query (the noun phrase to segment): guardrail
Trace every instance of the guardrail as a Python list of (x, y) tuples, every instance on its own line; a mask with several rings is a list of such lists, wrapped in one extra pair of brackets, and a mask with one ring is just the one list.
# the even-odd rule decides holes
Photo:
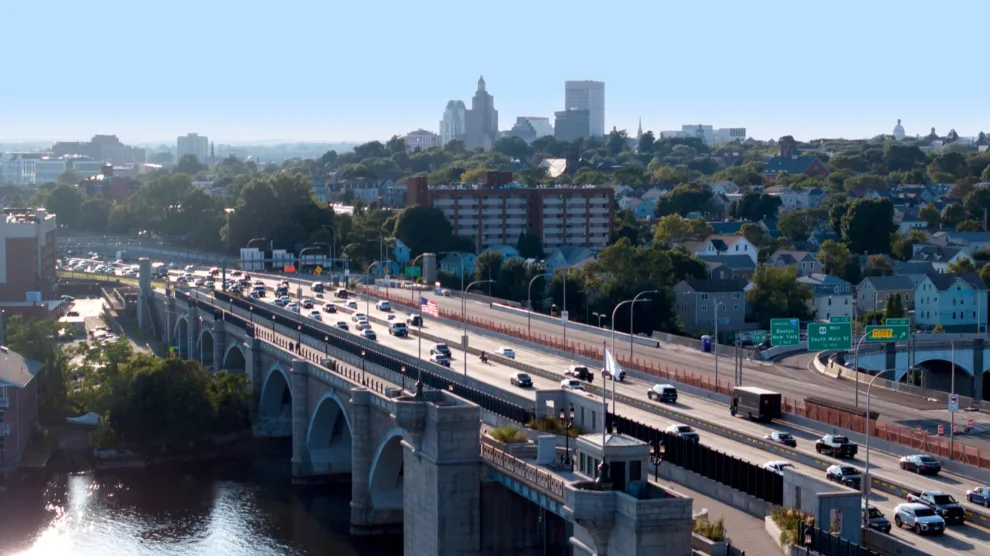
[(513, 477), (518, 479), (543, 492), (558, 502), (565, 503), (564, 480), (552, 473), (513, 456), (483, 442), (480, 443), (482, 460)]

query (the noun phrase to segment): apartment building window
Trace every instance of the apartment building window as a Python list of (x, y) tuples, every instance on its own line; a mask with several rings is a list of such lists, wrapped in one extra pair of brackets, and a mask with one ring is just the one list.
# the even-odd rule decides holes
[(734, 304), (733, 306), (733, 310), (736, 311), (738, 311), (740, 308), (739, 304)]
[(733, 292), (733, 298), (736, 299), (740, 299), (741, 295), (739, 292), (735, 292), (734, 294)]
[(702, 293), (700, 297), (701, 299), (701, 300), (705, 301), (708, 300), (708, 294), (704, 293)]
[(0, 386), (0, 403), (6, 402), (7, 400), (7, 387), (5, 386)]
[(701, 311), (703, 312), (707, 312), (707, 305), (702, 305), (701, 307)]
[(6, 423), (5, 422), (5, 410), (0, 410), (0, 424)]

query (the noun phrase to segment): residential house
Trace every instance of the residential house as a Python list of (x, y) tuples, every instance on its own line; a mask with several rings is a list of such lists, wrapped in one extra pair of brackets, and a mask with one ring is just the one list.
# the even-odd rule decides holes
[(918, 216), (918, 211), (916, 207), (902, 207), (895, 210), (894, 218), (894, 222), (898, 227), (898, 232), (905, 236), (911, 229), (920, 229), (924, 230), (927, 226), (927, 222)]
[(714, 195), (722, 195), (740, 193), (740, 187), (731, 181), (715, 181), (713, 182), (707, 182), (702, 185), (709, 187)]
[(780, 141), (780, 155), (768, 159), (762, 172), (764, 180), (768, 184), (782, 174), (795, 175), (804, 175), (812, 177), (823, 178), (828, 175), (829, 170), (819, 158), (814, 156), (801, 156), (797, 148), (796, 142), (792, 140)]
[(592, 250), (582, 247), (577, 247), (563, 246), (553, 250), (546, 258), (545, 265), (548, 272), (554, 272), (560, 268), (579, 268), (585, 263), (595, 258), (595, 254)]
[(517, 259), (520, 259), (519, 252), (515, 247), (507, 245), (495, 245), (486, 250), (485, 252), (496, 252), (502, 255), (503, 262)]
[(635, 191), (633, 187), (626, 185), (614, 185), (609, 187), (611, 187), (615, 193), (615, 199), (619, 200), (626, 197), (631, 197)]
[(684, 242), (683, 246), (689, 253), (700, 256), (747, 255), (756, 263), (758, 256), (758, 249), (743, 236), (731, 235), (712, 235), (702, 241), (694, 241)]
[(37, 417), (38, 381), (34, 379), (44, 366), (39, 362), (28, 359), (6, 347), (0, 347), (4, 361), (0, 368), (0, 456), (0, 471), (15, 469), (19, 466), (32, 434), (37, 428)]
[(392, 254), (397, 264), (404, 267), (411, 259), (411, 250), (406, 244), (397, 238), (394, 238), (394, 242)]
[(849, 192), (849, 196), (855, 199), (882, 199), (885, 195), (875, 190), (869, 189), (856, 189)]
[(959, 247), (967, 247), (974, 253), (979, 250), (990, 248), (990, 232), (958, 232), (954, 230), (944, 230), (933, 233), (930, 238), (929, 242), (937, 245)]
[(726, 194), (715, 194), (705, 204), (702, 211), (710, 218), (724, 218), (728, 215), (728, 211), (731, 201)]
[(854, 308), (852, 287), (849, 282), (830, 275), (816, 273), (806, 276), (799, 277), (798, 281), (811, 287), (813, 296), (808, 304), (815, 313), (817, 319), (826, 321), (834, 317), (853, 317)]
[(742, 226), (747, 222), (737, 221), (723, 221), (707, 222), (713, 229), (715, 234), (722, 235), (734, 235), (740, 233)]
[(926, 276), (915, 285), (915, 312), (914, 321), (920, 328), (929, 330), (941, 325), (946, 332), (978, 332), (986, 329), (987, 317), (987, 286), (977, 273), (957, 274), (934, 274)]
[(781, 268), (789, 266), (794, 266), (797, 270), (799, 276), (808, 276), (814, 274), (818, 274), (823, 272), (823, 266), (817, 258), (817, 254), (809, 251), (803, 251), (783, 249), (779, 249), (767, 258), (763, 265)]
[(864, 279), (856, 288), (856, 310), (858, 315), (871, 310), (881, 310), (885, 307), (886, 300), (899, 294), (906, 310), (914, 309), (914, 291), (917, 280), (909, 276), (871, 276)]
[(675, 287), (675, 308), (681, 323), (686, 330), (709, 333), (713, 332), (717, 312), (719, 331), (729, 332), (743, 327), (746, 311), (746, 291), (747, 281), (742, 279), (722, 280), (700, 280), (692, 279), (679, 282)]
[(756, 268), (756, 264), (748, 255), (721, 255), (719, 256), (701, 256), (699, 257), (706, 265), (710, 279), (721, 280), (733, 279), (737, 278), (749, 280), (755, 272)]
[(765, 189), (763, 193), (768, 195), (775, 196), (781, 199), (780, 213), (784, 213), (796, 210), (801, 210), (817, 208), (821, 205), (821, 201), (825, 194), (824, 190), (819, 188), (803, 189), (784, 186), (773, 186)]
[(930, 244), (915, 244), (913, 247), (913, 255), (910, 262), (929, 262), (936, 273), (947, 273), (949, 265), (959, 262), (962, 259), (968, 259), (972, 260), (971, 252), (968, 247), (947, 247)]
[(640, 200), (651, 205), (655, 206), (660, 197), (666, 196), (669, 192), (667, 189), (654, 187), (650, 189), (645, 192), (640, 196)]
[(468, 252), (451, 252), (442, 257), (438, 262), (440, 271), (457, 276), (460, 276), (462, 272), (467, 276), (472, 276), (476, 265), (477, 257), (475, 254)]
[(629, 209), (633, 211), (634, 218), (638, 220), (647, 220), (655, 216), (655, 203), (644, 202), (642, 199), (630, 197), (626, 197), (619, 200), (619, 207), (623, 209)]

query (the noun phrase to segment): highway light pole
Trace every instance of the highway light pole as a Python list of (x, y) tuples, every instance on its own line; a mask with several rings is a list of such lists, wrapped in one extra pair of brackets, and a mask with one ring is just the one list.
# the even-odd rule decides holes
[[(956, 372), (955, 361), (955, 344), (953, 340), (951, 343), (951, 367), (950, 396), (955, 394), (955, 376)], [(950, 414), (950, 459), (952, 459), (954, 453), (955, 411), (951, 411)]]
[(858, 341), (854, 353), (854, 363), (855, 385), (855, 391), (854, 404), (857, 410), (859, 407), (859, 384), (860, 382), (859, 377), (860, 373), (859, 368), (859, 352), (861, 344), (866, 338), (865, 332)]
[[(635, 305), (633, 304), (630, 309), (630, 327), (629, 331), (630, 339), (630, 363), (633, 359), (634, 355), (633, 347), (634, 349), (634, 311)], [(634, 298), (634, 301), (643, 295), (647, 294), (660, 293), (656, 290), (649, 290), (638, 293)], [(613, 330), (614, 328), (614, 319), (613, 322)]]
[[(411, 268), (415, 268), (416, 262), (427, 253), (422, 253), (413, 259), (409, 266)], [(411, 300), (414, 300), (415, 291), (412, 287), (412, 281), (410, 281), (410, 294)], [(407, 277), (407, 279), (411, 277)]]
[(466, 313), (466, 294), (469, 289), (475, 285), (492, 282), (492, 280), (479, 280), (471, 283), (462, 291), (462, 319), (464, 326), (464, 334), (462, 338), (462, 343), (464, 355), (464, 375), (467, 376), (468, 339)]
[(868, 510), (869, 506), (870, 484), (870, 470), (869, 466), (870, 456), (870, 442), (872, 421), (870, 417), (870, 394), (874, 381), (885, 373), (894, 371), (897, 369), (886, 369), (878, 372), (871, 380), (868, 386), (866, 396), (866, 422), (865, 455), (864, 482), (864, 499), (865, 503), (863, 509), (863, 526), (868, 529), (869, 523), (869, 515)]
[[(614, 358), (615, 350), (615, 328), (614, 324), (617, 311), (623, 305), (628, 303), (633, 305), (637, 302), (649, 302), (650, 298), (638, 299), (638, 295), (633, 300), (625, 300), (616, 305), (612, 313), (612, 321), (613, 325), (611, 331), (611, 349)], [(613, 407), (613, 414), (615, 414), (615, 384), (616, 380), (613, 375), (612, 381), (613, 383), (613, 391), (612, 395)], [(607, 390), (603, 381), (603, 398)]]
[(300, 277), (299, 277), (303, 263), (303, 257), (306, 252), (312, 250), (321, 250), (321, 247), (312, 246), (301, 249), (298, 258), (298, 263), (296, 267), (297, 291), (297, 296), (301, 303), (302, 297), (302, 282)]
[[(370, 279), (372, 269), (375, 265), (383, 263), (380, 261), (373, 261), (369, 266), (367, 270), (367, 274)], [(365, 293), (366, 301), (366, 315), (370, 315), (370, 295)]]
[(548, 277), (546, 273), (535, 275), (530, 281), (528, 287), (528, 304), (527, 323), (528, 333), (531, 333), (531, 325), (532, 305), (531, 290), (534, 282), (539, 278), (544, 277), (542, 278)]
[(719, 344), (718, 337), (718, 323), (719, 325), (718, 311), (720, 306), (724, 307), (725, 305), (716, 301), (714, 309), (714, 327), (713, 350), (715, 362), (714, 368), (715, 374), (715, 391), (719, 392), (718, 369), (719, 358), (718, 355), (718, 348)]

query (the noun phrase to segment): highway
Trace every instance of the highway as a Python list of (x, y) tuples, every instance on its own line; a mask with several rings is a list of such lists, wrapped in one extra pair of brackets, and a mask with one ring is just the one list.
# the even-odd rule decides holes
[[(738, 432), (759, 437), (771, 430), (780, 430), (792, 433), (799, 441), (798, 452), (813, 455), (816, 433), (776, 424), (768, 426), (729, 417), (726, 406), (681, 393), (679, 402), (670, 409), (682, 414), (717, 423)], [(967, 488), (974, 486), (974, 481), (947, 473), (934, 477), (922, 477), (899, 470), (897, 458), (874, 450), (871, 454), (871, 473), (916, 489), (942, 489), (962, 501)], [(907, 530), (894, 532), (896, 536), (930, 554), (951, 554), (975, 549), (990, 554), (990, 533), (970, 525), (952, 526), (944, 537), (919, 538)], [(758, 448), (702, 431), (702, 443), (758, 465), (773, 460), (785, 459), (778, 455), (772, 455)], [(482, 364), (475, 355), (468, 357), (467, 373), (474, 378), (510, 390), (509, 376), (518, 369), (493, 362)], [(517, 361), (563, 375), (563, 371), (571, 362), (545, 353), (512, 345)], [(415, 358), (419, 352), (419, 341), (414, 335), (406, 338), (389, 336), (384, 325), (372, 324), (380, 343)], [(674, 421), (635, 406), (619, 403), (618, 410), (622, 415), (664, 429)], [(428, 317), (423, 331), (447, 339), (449, 345), (457, 345), (462, 331), (455, 326), (442, 323)], [(635, 398), (644, 399), (646, 390), (653, 384), (631, 377), (616, 386), (616, 392)], [(313, 299), (320, 305), (329, 301), (338, 305), (337, 314), (322, 313), (325, 321), (346, 320), (352, 334), (357, 334), (343, 301), (331, 298), (333, 293), (327, 292), (325, 299)], [(871, 501), (892, 520), (894, 506), (902, 501), (880, 493), (871, 495)], [(534, 375), (534, 390), (516, 390), (529, 399), (535, 400), (535, 389), (559, 389), (559, 382)], [(373, 299), (366, 297), (358, 301), (358, 310), (379, 319), (387, 319), (387, 313), (376, 310)], [(471, 346), (492, 353), (503, 344), (490, 338), (471, 336)], [(459, 371), (463, 370), (463, 352), (454, 349), (452, 368)], [(824, 471), (797, 465), (799, 472), (823, 479)], [(273, 288), (281, 278), (265, 277), (266, 285)], [(863, 469), (862, 450), (860, 456), (848, 463)], [(423, 357), (428, 359), (430, 342), (423, 341)], [(407, 313), (399, 308), (397, 318), (405, 319)], [(274, 299), (269, 296), (261, 301), (270, 303)], [(304, 288), (304, 296), (313, 295)], [(294, 296), (296, 288), (289, 288)]]

